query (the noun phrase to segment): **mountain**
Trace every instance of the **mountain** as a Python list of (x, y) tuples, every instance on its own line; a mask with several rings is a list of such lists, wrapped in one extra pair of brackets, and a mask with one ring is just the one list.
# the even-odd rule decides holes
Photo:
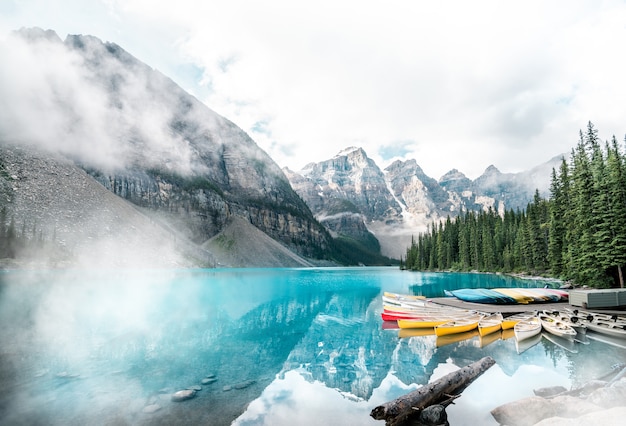
[[(85, 223), (72, 227), (76, 215), (86, 218), (102, 217), (102, 226), (89, 225), (94, 232), (86, 241), (112, 240), (124, 229), (124, 238), (146, 239), (149, 247), (154, 241), (144, 227), (157, 227), (159, 236), (168, 235), (174, 245), (184, 240), (200, 254), (204, 264), (220, 261), (207, 250), (220, 233), (238, 228), (237, 236), (246, 240), (246, 230), (255, 234), (249, 240), (259, 242), (259, 250), (271, 247), (258, 236), (259, 232), (294, 256), (281, 256), (263, 266), (301, 266), (308, 263), (303, 258), (319, 259), (327, 256), (332, 245), (331, 235), (318, 222), (302, 199), (294, 192), (282, 170), (243, 130), (211, 110), (162, 74), (143, 63), (114, 43), (105, 43), (92, 36), (70, 35), (63, 41), (53, 32), (35, 28), (19, 30), (8, 43), (16, 59), (6, 74), (15, 73), (15, 81), (3, 81), (0, 91), (9, 117), (0, 118), (0, 177), (8, 196), (2, 200), (6, 230), (11, 220), (18, 230), (36, 228), (44, 239), (70, 239), (70, 231), (80, 232)], [(27, 163), (48, 159), (65, 165), (65, 173), (31, 177)], [(59, 189), (74, 187), (79, 175), (83, 191), (74, 191), (75, 200), (68, 193), (63, 202), (55, 199)], [(142, 224), (128, 228), (127, 215), (106, 206), (108, 202), (130, 212)], [(74, 236), (70, 252), (83, 251), (80, 237)], [(51, 200), (39, 209), (32, 207), (39, 197)], [(28, 67), (28, 80), (19, 78), (20, 66)], [(112, 250), (113, 264), (124, 260)], [(46, 186), (33, 189), (32, 182), (47, 182)], [(101, 190), (107, 190), (116, 197), (104, 196)], [(237, 256), (225, 256), (222, 249), (223, 259), (234, 260)], [(14, 160), (18, 154), (22, 160), (19, 167)], [(157, 244), (151, 249), (158, 250), (164, 244)], [(25, 232), (18, 232), (26, 240)]]
[(341, 235), (363, 241), (368, 237), (375, 236), (384, 255), (396, 258), (403, 256), (413, 236), (426, 230), (429, 225), (449, 216), (453, 217), (463, 212), (493, 209), (501, 213), (509, 209), (524, 209), (533, 198), (537, 189), (543, 197), (548, 195), (551, 171), (559, 166), (562, 157), (556, 157), (526, 172), (504, 174), (493, 166), (488, 167), (482, 175), (473, 181), (454, 168), (437, 181), (426, 175), (415, 160), (395, 161), (382, 171), (361, 148), (349, 147), (328, 160), (309, 164), (298, 172), (285, 169), (292, 186), (310, 207), (317, 219), (329, 229), (335, 237)]

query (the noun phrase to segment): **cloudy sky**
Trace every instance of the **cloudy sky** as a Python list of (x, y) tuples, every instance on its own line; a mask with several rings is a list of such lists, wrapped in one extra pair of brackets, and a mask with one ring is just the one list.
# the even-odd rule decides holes
[(383, 168), (395, 159), (415, 159), (428, 175), (437, 178), (454, 167), (474, 179), (492, 163), (504, 173), (526, 170), (562, 153), (568, 153), (578, 140), (578, 132), (591, 120), (604, 140), (614, 135), (622, 142), (626, 133), (626, 80), (623, 67), (626, 48), (626, 2), (622, 0), (497, 1), (339, 0), (298, 1), (294, 0), (0, 0), (0, 38), (17, 28), (34, 26), (55, 30), (62, 39), (68, 34), (89, 34), (118, 44), (138, 58), (167, 75), (214, 110), (242, 127), (279, 165), (298, 170), (309, 162), (328, 159), (347, 146), (360, 146)]

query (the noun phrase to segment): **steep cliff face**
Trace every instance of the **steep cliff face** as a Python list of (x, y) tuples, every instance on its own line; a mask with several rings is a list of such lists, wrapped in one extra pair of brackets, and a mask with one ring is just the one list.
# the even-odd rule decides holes
[[(44, 137), (34, 135), (26, 140), (72, 159), (111, 192), (143, 209), (144, 213), (200, 245), (218, 234), (233, 216), (244, 218), (267, 235), (305, 256), (325, 256), (331, 236), (315, 219), (306, 204), (293, 190), (281, 169), (247, 134), (231, 122), (212, 111), (165, 76), (135, 58), (116, 44), (103, 42), (92, 36), (69, 35), (63, 43), (53, 32), (30, 29), (19, 32), (25, 49), (31, 49), (34, 60), (40, 59), (45, 79), (52, 87), (49, 94), (43, 93), (54, 117), (47, 121), (52, 130)], [(51, 52), (63, 57), (68, 69), (61, 73), (46, 68), (45, 60)]]

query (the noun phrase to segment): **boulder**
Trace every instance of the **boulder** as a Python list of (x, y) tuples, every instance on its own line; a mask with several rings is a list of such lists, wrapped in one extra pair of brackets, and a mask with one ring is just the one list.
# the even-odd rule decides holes
[(543, 419), (554, 416), (553, 406), (550, 401), (540, 397), (534, 396), (507, 403), (497, 407), (490, 412), (497, 422), (502, 425), (515, 426), (532, 426)]
[(603, 408), (586, 400), (572, 396), (557, 396), (551, 400), (553, 407), (554, 416), (569, 418), (576, 418), (589, 413), (602, 410)]
[(626, 414), (626, 407), (617, 407), (611, 409), (598, 411), (586, 414), (575, 419), (570, 419), (559, 417), (553, 417), (545, 419), (535, 425), (536, 426), (587, 426), (591, 425), (614, 426), (619, 426), (623, 425)]
[(606, 409), (616, 407), (626, 407), (626, 387), (607, 387), (597, 389), (588, 396), (587, 401)]

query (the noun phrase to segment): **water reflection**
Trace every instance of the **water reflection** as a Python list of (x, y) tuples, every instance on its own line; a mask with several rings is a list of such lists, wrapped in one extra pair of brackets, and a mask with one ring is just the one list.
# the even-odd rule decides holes
[[(577, 354), (544, 338), (521, 350), (509, 333), (499, 332), (481, 338), (475, 333), (440, 338), (421, 330), (384, 329), (380, 317), (382, 291), (411, 292), (411, 288), (432, 286), (436, 292), (448, 285), (474, 285), (477, 278), (496, 280), (496, 276), (477, 274), (414, 274), (386, 268), (341, 268), (333, 269), (202, 270), (182, 271), (0, 273), (0, 319), (5, 326), (0, 331), (0, 424), (88, 424), (92, 423), (249, 425), (324, 424), (383, 424), (368, 417), (373, 407), (490, 354), (498, 363), (469, 387), (449, 410), (451, 424), (494, 424), (488, 411), (499, 404), (532, 394), (532, 388), (582, 382), (605, 374), (609, 365), (625, 361), (625, 348), (593, 340), (587, 345), (577, 345)], [(177, 404), (169, 399), (173, 391), (199, 385), (203, 386), (194, 399)], [(509, 279), (488, 284), (500, 287), (521, 285)]]

